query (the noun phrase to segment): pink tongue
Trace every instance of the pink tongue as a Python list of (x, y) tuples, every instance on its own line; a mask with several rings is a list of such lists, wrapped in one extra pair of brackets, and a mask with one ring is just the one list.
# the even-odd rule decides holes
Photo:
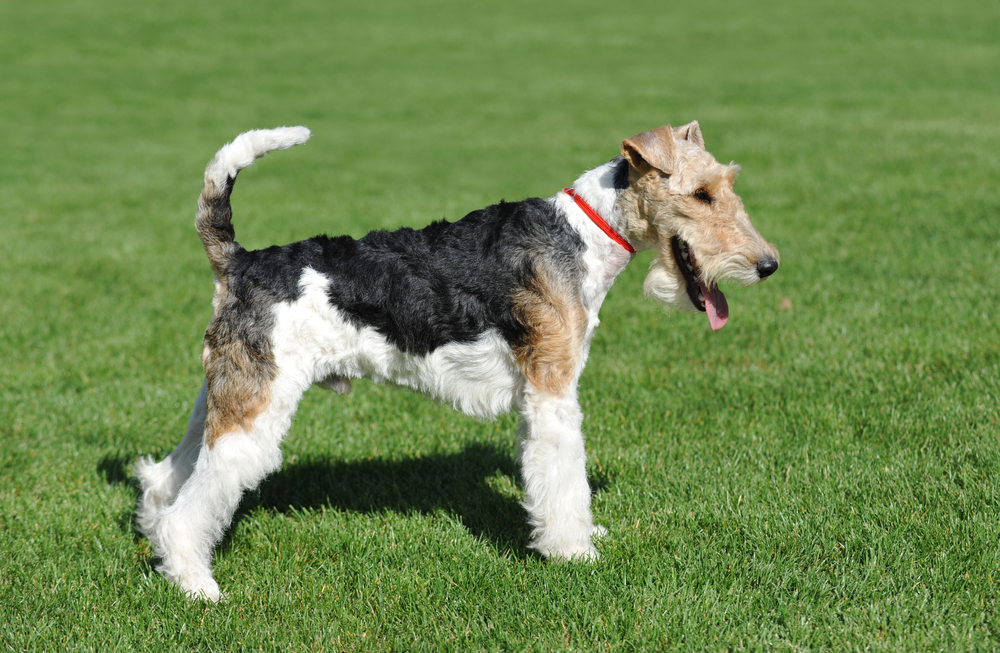
[(722, 291), (717, 287), (710, 289), (703, 283), (699, 282), (700, 288), (705, 301), (706, 312), (709, 320), (711, 329), (716, 331), (724, 327), (728, 319), (728, 305), (725, 297)]

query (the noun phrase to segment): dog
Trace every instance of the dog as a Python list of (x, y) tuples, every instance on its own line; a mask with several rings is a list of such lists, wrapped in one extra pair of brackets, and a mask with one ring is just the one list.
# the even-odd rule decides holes
[(515, 408), (522, 417), (518, 454), (532, 549), (545, 558), (593, 560), (599, 557), (592, 540), (605, 531), (592, 520), (578, 385), (607, 291), (639, 250), (656, 252), (643, 286), (646, 297), (683, 311), (706, 312), (712, 331), (725, 326), (729, 309), (719, 281), (748, 285), (772, 275), (778, 267), (778, 251), (757, 232), (732, 187), (740, 167), (720, 164), (707, 150), (698, 122), (675, 128), (664, 126), (623, 140), (618, 157), (587, 172), (553, 197), (501, 203), (472, 212), (457, 222), (439, 221), (419, 230), (374, 231), (360, 239), (320, 236), (292, 244), (247, 252), (235, 240), (230, 199), (237, 173), (263, 154), (305, 143), (311, 134), (304, 126), (245, 132), (219, 151), (206, 171), (195, 224), (215, 276), (213, 315), (205, 334), (202, 358), (206, 376), (181, 444), (159, 463), (143, 456), (134, 469), (141, 486), (135, 521), (161, 560), (157, 570), (190, 595), (216, 601), (222, 596), (211, 569), (214, 548), (223, 536), (244, 493), (281, 466), (280, 445), (304, 392), (314, 383), (346, 395), (359, 376), (409, 387), (451, 404), (465, 414), (488, 420)]

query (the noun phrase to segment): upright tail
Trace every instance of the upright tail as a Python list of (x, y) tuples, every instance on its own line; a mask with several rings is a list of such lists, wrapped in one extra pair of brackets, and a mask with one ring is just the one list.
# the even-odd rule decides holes
[(271, 151), (285, 149), (304, 143), (309, 140), (311, 133), (306, 127), (298, 126), (245, 132), (220, 149), (206, 169), (203, 190), (199, 199), (196, 221), (196, 229), (203, 243), (214, 272), (218, 278), (224, 278), (226, 264), (239, 247), (235, 240), (235, 232), (231, 222), (232, 215), (230, 197), (237, 174), (242, 169), (252, 164), (255, 159)]

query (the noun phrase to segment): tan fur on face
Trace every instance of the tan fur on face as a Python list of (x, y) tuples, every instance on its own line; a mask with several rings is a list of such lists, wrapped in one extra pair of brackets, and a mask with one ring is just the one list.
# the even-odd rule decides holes
[(527, 330), (526, 338), (514, 347), (516, 361), (527, 379), (535, 388), (553, 396), (563, 396), (577, 375), (587, 319), (586, 312), (579, 298), (573, 293), (567, 292), (556, 283), (553, 275), (543, 269), (538, 271), (532, 285), (514, 295), (514, 314)]
[(647, 168), (652, 167), (668, 174), (673, 172), (675, 157), (675, 145), (674, 130), (668, 125), (660, 128), (639, 134), (623, 142), (621, 148), (622, 154), (634, 167), (642, 172)]
[[(711, 286), (728, 279), (743, 284), (758, 282), (757, 262), (767, 258), (778, 260), (778, 251), (763, 238), (752, 224), (733, 185), (740, 167), (720, 164), (702, 147), (704, 140), (696, 122), (680, 128), (665, 127), (628, 139), (622, 143), (622, 154), (630, 163), (630, 187), (620, 195), (617, 204), (628, 239), (654, 249), (657, 253), (645, 285), (647, 296), (686, 309), (693, 309), (686, 296), (684, 281), (671, 252), (671, 238), (676, 235), (687, 242), (695, 256), (702, 281)], [(711, 197), (710, 205), (700, 201), (695, 194), (700, 191)], [(663, 160), (664, 152), (672, 152), (672, 160)], [(670, 140), (670, 144), (656, 143), (657, 139)]]

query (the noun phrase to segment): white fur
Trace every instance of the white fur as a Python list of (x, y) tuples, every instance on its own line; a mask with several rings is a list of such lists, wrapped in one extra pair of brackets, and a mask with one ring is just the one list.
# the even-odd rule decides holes
[(248, 166), (256, 159), (271, 151), (286, 149), (307, 142), (312, 134), (305, 126), (297, 126), (263, 130), (254, 130), (243, 133), (219, 150), (207, 169), (205, 175), (206, 182), (210, 180), (219, 188), (224, 187), (227, 179)]
[[(244, 491), (255, 488), (263, 478), (280, 467), (282, 459), (280, 444), (289, 427), (300, 398), (310, 383), (293, 369), (280, 367), (279, 374), (272, 384), (270, 405), (256, 418), (250, 430), (236, 430), (218, 439), (211, 448), (201, 446), (193, 469), (185, 480), (181, 467), (162, 468), (177, 451), (155, 467), (141, 461), (136, 471), (145, 490), (148, 480), (173, 474), (170, 482), (161, 483), (162, 488), (181, 483), (180, 488), (171, 504), (168, 494), (157, 496), (156, 501), (170, 504), (153, 511), (146, 491), (140, 501), (139, 514), (155, 514), (139, 523), (162, 561), (157, 569), (189, 594), (217, 601), (222, 597), (212, 576), (211, 563), (213, 550), (230, 523)], [(183, 441), (178, 450), (185, 446)]]
[(699, 312), (688, 296), (685, 282), (672, 257), (668, 255), (658, 254), (652, 261), (643, 286), (644, 294), (647, 298), (677, 309), (693, 313)]
[(582, 413), (577, 399), (575, 382), (564, 397), (553, 397), (526, 387), (521, 408), (522, 424), (518, 457), (520, 462), (525, 495), (524, 506), (528, 513), (532, 532), (531, 547), (546, 557), (569, 559), (576, 558), (594, 560), (600, 556), (590, 542), (595, 530), (590, 511), (591, 493), (586, 473), (586, 456), (582, 431)]
[(472, 343), (450, 343), (422, 356), (402, 352), (372, 327), (358, 328), (342, 317), (339, 310), (329, 305), (327, 289), (330, 280), (314, 270), (306, 269), (300, 281), (302, 296), (297, 302), (276, 306), (277, 325), (275, 332), (276, 361), (283, 370), (301, 375), (305, 386), (332, 377), (348, 379), (366, 377), (378, 382), (391, 382), (411, 388), (448, 403), (461, 412), (482, 419), (490, 419), (510, 410), (522, 381), (510, 347), (496, 331), (489, 331)]
[(148, 457), (143, 457), (136, 463), (135, 472), (140, 481), (143, 491), (136, 517), (138, 528), (145, 533), (152, 532), (159, 518), (160, 511), (173, 503), (180, 488), (190, 475), (195, 465), (201, 448), (206, 414), (207, 382), (205, 382), (196, 400), (185, 436), (175, 450), (158, 464)]

